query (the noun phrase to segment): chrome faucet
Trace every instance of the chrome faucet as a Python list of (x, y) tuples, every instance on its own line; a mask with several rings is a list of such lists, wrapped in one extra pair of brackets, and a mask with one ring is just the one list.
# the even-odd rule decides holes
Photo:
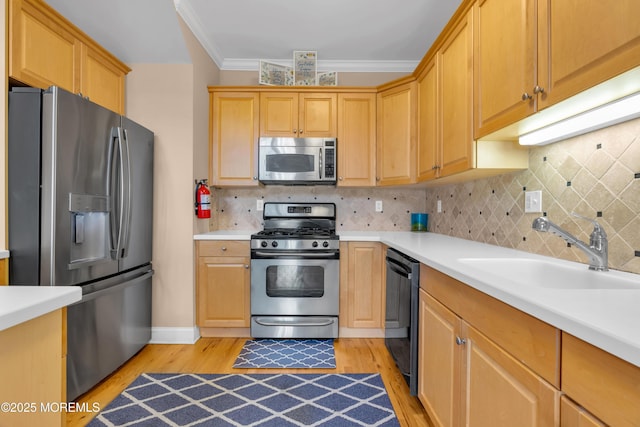
[(597, 221), (572, 213), (573, 216), (590, 221), (594, 224), (594, 228), (590, 236), (590, 240), (589, 245), (581, 241), (549, 220), (545, 217), (541, 217), (537, 218), (533, 221), (532, 228), (537, 231), (542, 232), (550, 232), (562, 238), (572, 245), (574, 245), (586, 253), (590, 261), (589, 269), (597, 271), (608, 271), (608, 242), (606, 233)]

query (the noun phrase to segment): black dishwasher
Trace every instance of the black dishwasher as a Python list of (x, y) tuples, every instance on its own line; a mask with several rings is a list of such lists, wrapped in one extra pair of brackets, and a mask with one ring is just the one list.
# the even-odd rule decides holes
[(385, 329), (385, 344), (403, 375), (409, 386), (411, 395), (417, 395), (418, 343), (418, 308), (420, 263), (416, 260), (389, 247), (386, 256), (386, 306)]

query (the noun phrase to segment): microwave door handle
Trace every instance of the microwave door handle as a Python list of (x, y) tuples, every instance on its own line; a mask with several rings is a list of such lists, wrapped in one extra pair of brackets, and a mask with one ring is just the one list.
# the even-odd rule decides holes
[(323, 161), (323, 152), (321, 147), (319, 150), (319, 179), (322, 180)]

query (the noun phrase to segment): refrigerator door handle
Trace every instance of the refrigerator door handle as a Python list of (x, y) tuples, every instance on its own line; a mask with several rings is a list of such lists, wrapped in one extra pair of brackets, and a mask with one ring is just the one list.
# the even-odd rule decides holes
[(111, 257), (116, 260), (119, 246), (120, 215), (116, 215), (119, 203), (119, 197), (117, 176), (117, 164), (116, 160), (119, 153), (119, 143), (116, 143), (119, 137), (118, 127), (112, 127), (108, 150), (107, 181), (108, 188), (107, 193), (109, 197), (110, 204), (109, 208), (110, 226), (110, 243)]
[(119, 140), (120, 141), (121, 163), (122, 213), (122, 239), (119, 257), (124, 258), (127, 256), (129, 247), (129, 238), (131, 230), (131, 210), (132, 206), (131, 193), (131, 167), (128, 137), (126, 129), (120, 127), (119, 130), (120, 135)]
[(109, 286), (102, 289), (87, 293), (82, 296), (82, 300), (73, 304), (80, 304), (97, 298), (106, 294), (112, 293), (124, 288), (128, 287), (145, 280), (153, 276), (155, 271), (152, 269), (139, 276), (125, 282), (120, 283), (116, 285)]
[(117, 193), (110, 192), (112, 203), (115, 205), (112, 207), (111, 224), (112, 257), (115, 259), (127, 257), (128, 240), (130, 232), (131, 202), (131, 174), (130, 167), (129, 148), (125, 130), (121, 127), (117, 127), (112, 130), (112, 142), (117, 140), (110, 152), (112, 159), (110, 159), (111, 166), (109, 170), (112, 175), (108, 181), (112, 187)]

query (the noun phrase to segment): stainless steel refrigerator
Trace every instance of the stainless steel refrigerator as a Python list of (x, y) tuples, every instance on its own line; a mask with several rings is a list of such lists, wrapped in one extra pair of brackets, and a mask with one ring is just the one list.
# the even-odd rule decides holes
[(148, 343), (151, 335), (153, 163), (154, 134), (147, 129), (82, 97), (53, 86), (45, 91), (39, 89), (15, 87), (9, 93), (8, 137), (8, 199), (9, 279), (11, 285), (82, 286), (83, 299), (67, 309), (67, 400), (73, 400), (111, 373)]

